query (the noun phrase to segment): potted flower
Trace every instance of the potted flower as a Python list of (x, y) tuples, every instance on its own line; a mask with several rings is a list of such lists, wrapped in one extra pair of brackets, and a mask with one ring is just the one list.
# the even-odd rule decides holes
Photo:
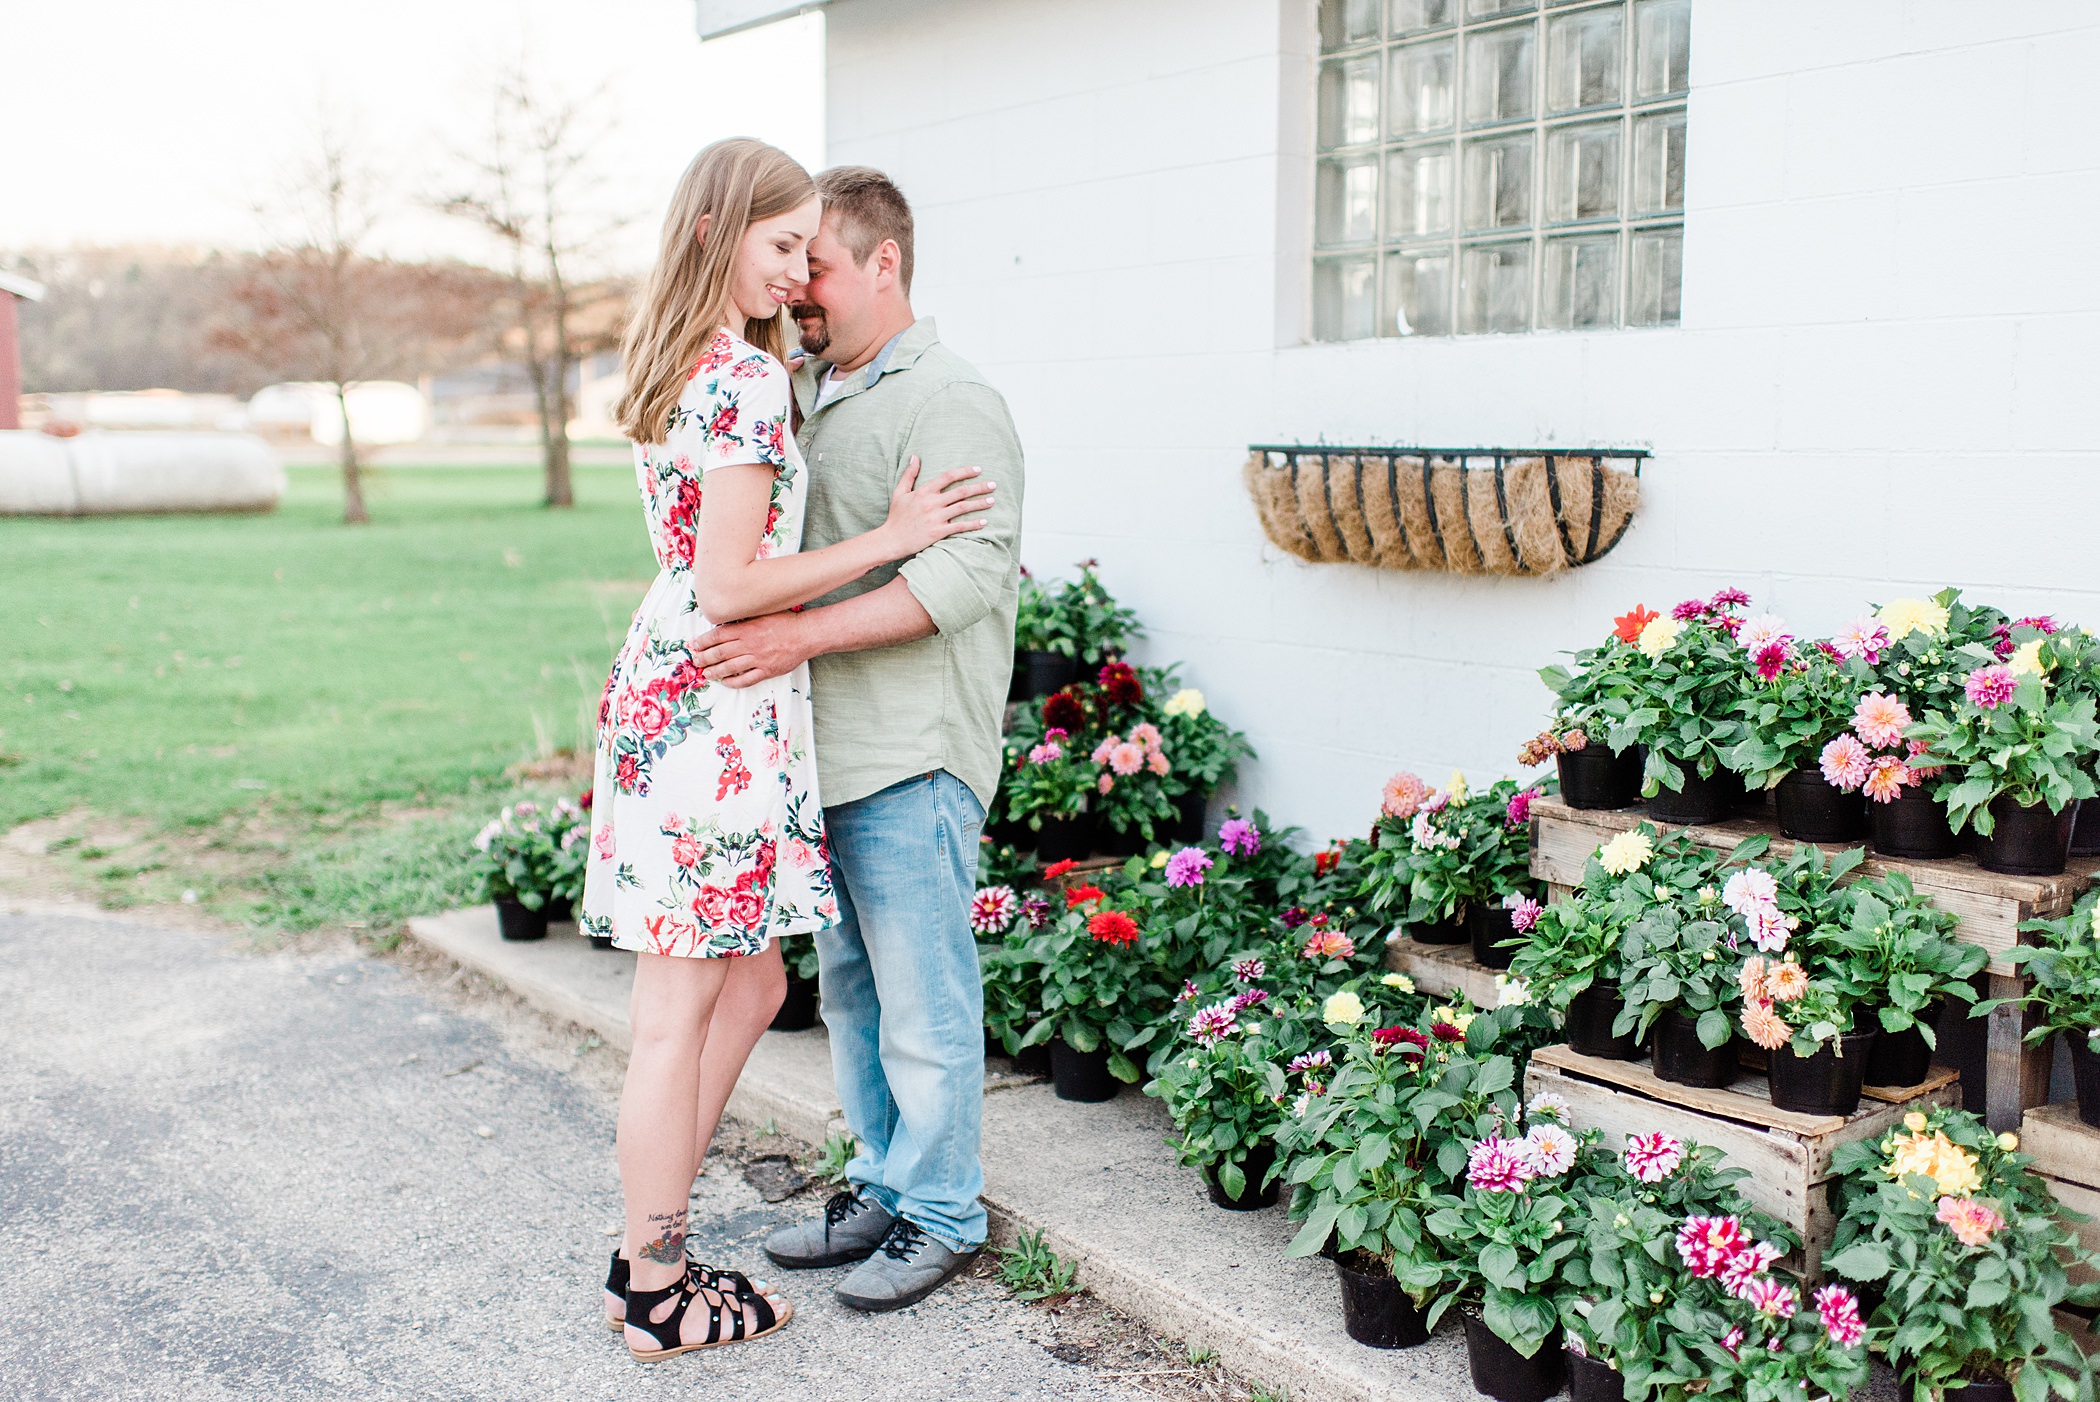
[[(1702, 872), (1689, 836), (1681, 832), (1658, 844), (1642, 829), (1630, 829), (1603, 845), (1596, 857), (1607, 873), (1623, 877), (1646, 868), (1660, 850), (1675, 880), (1649, 886), (1654, 902), (1626, 927), (1621, 951), (1623, 1007), (1614, 1023), (1614, 1033), (1653, 1038), (1653, 1067), (1658, 1078), (1695, 1086), (1722, 1087), (1735, 1080), (1737, 1061), (1732, 1014), (1741, 997), (1737, 975), (1749, 934), (1742, 915), (1724, 899), (1722, 887)], [(1729, 861), (1742, 863), (1762, 854), (1769, 842), (1761, 835), (1739, 844)]]
[(1465, 1030), (1444, 1018), (1425, 1029), (1400, 1025), (1378, 1027), (1358, 993), (1343, 989), (1326, 1000), (1319, 1015), (1338, 1042), (1322, 1062), (1317, 1053), (1286, 1073), (1302, 1079), (1277, 1137), (1285, 1178), (1293, 1187), (1292, 1213), (1305, 1223), (1285, 1254), (1295, 1258), (1330, 1249), (1341, 1281), (1345, 1321), (1350, 1336), (1373, 1347), (1405, 1347), (1427, 1342), (1430, 1324), (1424, 1313), (1443, 1279), (1445, 1248), (1427, 1222), (1429, 1215), (1467, 1171), (1466, 1144), (1516, 1115), (1515, 1065), (1508, 1057), (1469, 1049)]
[(1887, 629), (1871, 618), (1850, 626), (1834, 639), (1805, 645), (1797, 642), (1777, 619), (1767, 615), (1745, 621), (1736, 636), (1744, 667), (1746, 732), (1727, 759), (1752, 790), (1774, 789), (1780, 829), (1789, 838), (1818, 842), (1847, 842), (1865, 836), (1866, 804), (1849, 768), (1833, 765), (1833, 751), (1850, 755), (1841, 737), (1852, 719), (1856, 698), (1887, 641)]
[[(1476, 795), (1457, 772), (1444, 790), (1428, 791), (1414, 775), (1402, 773), (1388, 781), (1377, 831), (1378, 846), (1367, 858), (1363, 899), (1371, 912), (1398, 911), (1415, 939), (1427, 943), (1456, 943), (1470, 939), (1481, 962), (1506, 968), (1512, 952), (1499, 946), (1513, 934), (1511, 919), (1517, 901), (1532, 897), (1537, 889), (1529, 874), (1529, 808), (1537, 793), (1505, 779)], [(1517, 898), (1504, 906), (1504, 896)]]
[(476, 835), (473, 846), (483, 855), (482, 874), (486, 894), (496, 904), (502, 938), (515, 941), (543, 939), (547, 932), (547, 906), (567, 862), (549, 823), (557, 816), (545, 813), (534, 800), (522, 800), (505, 808)]
[[(581, 901), (588, 862), (590, 833), (587, 813), (594, 794), (587, 788), (578, 800), (558, 799), (546, 816), (545, 824), (556, 849), (545, 908), (549, 923), (574, 921), (576, 908)], [(610, 937), (591, 936), (594, 947), (610, 948)]]
[(1014, 1059), (1017, 1068), (1043, 1076), (1049, 1073), (1048, 1031), (1040, 1042), (1024, 1046), (1025, 1039), (1042, 1017), (1042, 966), (1029, 955), (1032, 937), (1053, 921), (1057, 907), (1040, 891), (1018, 898), (1010, 886), (980, 888), (973, 896), (969, 917), (977, 938), (987, 1044)]
[(1840, 1179), (1837, 1228), (1827, 1270), (1879, 1288), (1883, 1297), (1868, 1321), (1871, 1338), (1918, 1399), (1942, 1398), (1973, 1402), (2034, 1402), (2091, 1397), (2091, 1365), (2053, 1321), (2053, 1306), (2100, 1304), (2100, 1284), (2070, 1285), (2066, 1267), (2093, 1262), (2058, 1218), (2055, 1203), (2011, 1133), (1993, 1134), (1973, 1113), (1943, 1108), (1906, 1115), (1901, 1131), (1839, 1147), (1831, 1162)]
[(1151, 693), (1168, 695), (1157, 720), (1172, 767), (1166, 787), (1168, 797), (1175, 807), (1176, 818), (1168, 837), (1184, 843), (1199, 842), (1205, 831), (1205, 811), (1209, 796), (1236, 776), (1238, 761), (1256, 754), (1242, 732), (1232, 729), (1209, 709), (1202, 691), (1178, 686), (1172, 668), (1147, 679)]
[(1145, 849), (1156, 837), (1163, 838), (1178, 817), (1166, 782), (1173, 771), (1160, 728), (1142, 717), (1146, 690), (1136, 669), (1123, 661), (1103, 663), (1094, 690), (1095, 739), (1089, 757), (1094, 767), (1096, 837), (1108, 854), (1130, 855)]
[[(1097, 768), (1070, 729), (1053, 723), (1045, 728), (1040, 739), (1011, 756), (1011, 769), (1000, 794), (1009, 814), (1033, 833), (1036, 853), (1044, 863), (1086, 858), (1092, 850), (1094, 826), (1090, 803), (1095, 797)], [(1079, 704), (1069, 691), (1056, 693), (1045, 702), (1045, 712), (1065, 710), (1054, 704), (1065, 698)]]
[(2018, 1005), (2029, 1010), (2037, 1023), (2026, 1034), (2026, 1041), (2036, 1044), (2062, 1032), (2074, 1076), (2079, 1115), (2082, 1122), (2100, 1129), (2100, 1048), (2094, 1044), (2100, 1033), (2100, 890), (2088, 890), (2064, 917), (2022, 923), (2019, 930), (2039, 937), (2033, 943), (2020, 945), (2007, 954), (2008, 961), (2021, 969), (2032, 979), (2028, 992), (2019, 997), (1991, 1000), (1976, 1006), (1975, 1016), (1984, 1016), (2002, 1005)]
[(1727, 758), (1744, 737), (1742, 653), (1734, 638), (1745, 625), (1738, 612), (1748, 599), (1740, 590), (1724, 589), (1708, 600), (1686, 600), (1669, 615), (1645, 622), (1634, 645), (1642, 660), (1628, 671), (1624, 692), (1604, 698), (1597, 709), (1611, 720), (1605, 741), (1616, 752), (1641, 744), (1645, 749), (1643, 792), (1654, 818), (1681, 823), (1709, 822), (1726, 814), (1740, 791), (1740, 781), (1727, 767)]
[(1064, 636), (1064, 620), (1054, 607), (1053, 595), (1023, 566), (1019, 577), (1015, 629), (1015, 656), (1009, 701), (1030, 701), (1054, 693), (1078, 679), (1077, 640)]
[(1520, 788), (1514, 780), (1503, 779), (1466, 801), (1469, 817), (1459, 828), (1470, 874), (1472, 895), (1467, 907), (1467, 927), (1475, 960), (1488, 968), (1509, 969), (1521, 935), (1528, 933), (1541, 908), (1539, 886), (1530, 875), (1531, 838), (1530, 809), (1540, 793), (1537, 787)]
[(1555, 715), (1550, 726), (1519, 749), (1518, 762), (1527, 768), (1554, 759), (1557, 767), (1560, 797), (1573, 808), (1608, 809), (1628, 807), (1640, 798), (1641, 756), (1637, 746), (1617, 751), (1600, 742), (1616, 716), (1604, 706), (1608, 699), (1626, 703), (1634, 691), (1632, 675), (1646, 660), (1636, 645), (1644, 627), (1658, 616), (1640, 605), (1615, 619), (1613, 632), (1596, 647), (1575, 652), (1573, 669), (1554, 664), (1539, 671), (1540, 680), (1556, 695)]
[(1956, 855), (1960, 844), (1946, 820), (1946, 805), (1923, 793), (1921, 785), (1940, 774), (1940, 767), (1922, 762), (1923, 742), (1906, 739), (1914, 718), (1906, 702), (1878, 689), (1863, 693), (1855, 703), (1848, 727), (1825, 746), (1820, 759), (1821, 774), (1832, 787), (1845, 794), (1857, 792), (1868, 801), (1875, 846), (1887, 855), (1932, 858)]
[(1439, 1243), (1445, 1292), (1430, 1309), (1429, 1327), (1454, 1305), (1463, 1311), (1470, 1371), (1475, 1389), (1504, 1402), (1542, 1402), (1559, 1390), (1563, 1374), (1556, 1286), (1562, 1261), (1582, 1245), (1573, 1227), (1578, 1206), (1563, 1194), (1566, 1174), (1577, 1165), (1578, 1140), (1556, 1116), (1537, 1117), (1528, 1130), (1484, 1135), (1468, 1145), (1464, 1190), (1444, 1195), (1426, 1221)]
[[(1541, 993), (1548, 1005), (1563, 1017), (1570, 1045), (1579, 1053), (1626, 1060), (1639, 1055), (1639, 1041), (1630, 1028), (1618, 1029), (1623, 973), (1622, 950), (1624, 929), (1661, 899), (1708, 885), (1720, 863), (1717, 855), (1680, 833), (1664, 840), (1653, 825), (1643, 822), (1630, 831), (1635, 835), (1613, 847), (1609, 842), (1588, 858), (1582, 878), (1567, 901), (1541, 908), (1510, 972)], [(1609, 847), (1613, 864), (1607, 868), (1602, 853)]]
[(1866, 1085), (1910, 1087), (1925, 1080), (1937, 1042), (1936, 1025), (1940, 1010), (1949, 1004), (1965, 1007), (1975, 1000), (1972, 980), (1985, 969), (1990, 955), (1981, 947), (1955, 938), (1959, 919), (1918, 892), (1904, 873), (1893, 871), (1859, 880), (1843, 891), (1843, 923), (1824, 926), (1820, 936), (1855, 960), (1857, 978), (1868, 994), (1865, 1009), (1879, 1026), (1865, 1066)]
[(1275, 1134), (1284, 1119), (1288, 1067), (1309, 1052), (1311, 1039), (1305, 1023), (1277, 1004), (1261, 983), (1267, 969), (1260, 959), (1241, 960), (1232, 971), (1233, 994), (1189, 1010), (1176, 1050), (1145, 1090), (1161, 1098), (1180, 1133), (1175, 1146), (1182, 1165), (1202, 1169), (1211, 1201), (1230, 1210), (1250, 1210), (1273, 1205), (1279, 1190), (1271, 1172), (1276, 1158)]
[[(1870, 753), (1870, 774), (1881, 781), (1878, 789), (1867, 789), (1874, 846), (1888, 855), (1931, 859), (1958, 856), (1962, 848), (1942, 801), (1935, 797), (1928, 782), (1940, 772), (1935, 766), (1918, 764), (1914, 758), (1924, 749), (1923, 743), (1888, 735), (1889, 724), (1900, 717), (1903, 730), (1917, 717), (1950, 710), (1964, 692), (1964, 681), (1972, 667), (1955, 654), (1967, 644), (1994, 645), (2008, 618), (1995, 608), (1967, 605), (1951, 587), (1930, 598), (1895, 598), (1877, 608), (1874, 618), (1888, 630), (1890, 642), (1873, 665), (1874, 691), (1889, 699), (1875, 704), (1875, 715), (1867, 716), (1864, 696), (1853, 729)], [(1883, 752), (1893, 752), (1905, 762), (1902, 770), (1894, 769)]]
[(1998, 661), (1993, 650), (1976, 643), (1960, 649), (1957, 655), (1974, 664), (1964, 681), (1964, 693), (1950, 711), (1929, 713), (1909, 729), (1908, 737), (1926, 742), (1922, 761), (1945, 766), (1934, 793), (1948, 805), (1950, 822), (1957, 831), (1970, 824), (1985, 838), (1977, 859), (1986, 869), (2020, 875), (2060, 874), (2067, 861), (2074, 802), (2097, 792), (2087, 766), (2100, 741), (2094, 695), (2069, 686), (2053, 693), (2049, 682), (2059, 654), (2077, 650), (2077, 640), (2029, 626), (2012, 630), (2015, 651), (2009, 661)]
[[(1627, 1136), (1621, 1155), (1592, 1152), (1577, 1198), (1577, 1225), (1583, 1245), (1564, 1262), (1559, 1308), (1566, 1344), (1566, 1359), (1572, 1402), (1624, 1402), (1625, 1397), (1673, 1396), (1706, 1375), (1692, 1348), (1693, 1339), (1726, 1337), (1728, 1298), (1720, 1270), (1695, 1275), (1676, 1246), (1684, 1221), (1736, 1221), (1743, 1236), (1745, 1264), (1765, 1265), (1764, 1238), (1790, 1244), (1771, 1221), (1751, 1211), (1736, 1187), (1748, 1171), (1724, 1166), (1720, 1151), (1657, 1131)], [(1549, 1091), (1531, 1103), (1535, 1122), (1543, 1100)]]
[[(1847, 1287), (1833, 1282), (1812, 1290), (1786, 1276), (1760, 1270), (1742, 1275), (1726, 1294), (1728, 1330), (1718, 1337), (1706, 1336), (1694, 1340), (1708, 1379), (1705, 1397), (1756, 1402), (1798, 1402), (1802, 1399), (1842, 1400), (1869, 1380), (1870, 1365), (1859, 1301)], [(1731, 1264), (1715, 1267), (1724, 1280), (1730, 1276)], [(1692, 1218), (1681, 1231), (1680, 1240), (1700, 1219)], [(1707, 1226), (1700, 1235), (1711, 1236), (1716, 1229)]]
[(1122, 1084), (1139, 1082), (1142, 1073), (1121, 1048), (1136, 1036), (1136, 1010), (1167, 1003), (1172, 996), (1155, 963), (1141, 944), (1140, 911), (1112, 901), (1100, 887), (1086, 883), (1064, 891), (1065, 911), (1027, 941), (1024, 957), (1039, 970), (1041, 1014), (1020, 1040), (1023, 1047), (1050, 1043), (1052, 1079), (1059, 1099), (1096, 1102), (1113, 1098)]

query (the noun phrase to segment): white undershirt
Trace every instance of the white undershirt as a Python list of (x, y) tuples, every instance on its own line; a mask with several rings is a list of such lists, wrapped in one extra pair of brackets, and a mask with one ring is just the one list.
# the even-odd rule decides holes
[(833, 399), (844, 389), (846, 381), (839, 376), (837, 368), (833, 367), (820, 381), (816, 404), (816, 408), (820, 409)]

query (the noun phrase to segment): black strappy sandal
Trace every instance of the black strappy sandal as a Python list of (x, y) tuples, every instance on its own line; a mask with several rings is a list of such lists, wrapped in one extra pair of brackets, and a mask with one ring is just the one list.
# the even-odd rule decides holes
[[(660, 1346), (655, 1350), (629, 1349), (636, 1361), (651, 1362), (671, 1358), (682, 1353), (758, 1339), (778, 1330), (792, 1318), (792, 1309), (779, 1315), (765, 1297), (756, 1293), (731, 1293), (699, 1283), (691, 1269), (681, 1281), (658, 1290), (635, 1290), (630, 1283), (626, 1296), (627, 1318), (622, 1328), (633, 1327), (649, 1335)], [(710, 1310), (709, 1328), (705, 1340), (694, 1344), (682, 1341), (682, 1320), (696, 1299)], [(652, 1320), (653, 1311), (676, 1295), (676, 1304), (663, 1321)]]
[[(739, 1271), (718, 1269), (689, 1259), (687, 1265), (689, 1273), (697, 1276), (702, 1286), (740, 1295), (764, 1295), (770, 1281), (754, 1282)], [(615, 1318), (608, 1314), (606, 1320), (609, 1331), (619, 1333), (624, 1327), (624, 1301), (630, 1279), (631, 1263), (620, 1256), (616, 1247), (612, 1253), (604, 1288), (607, 1294), (621, 1301), (622, 1317)]]

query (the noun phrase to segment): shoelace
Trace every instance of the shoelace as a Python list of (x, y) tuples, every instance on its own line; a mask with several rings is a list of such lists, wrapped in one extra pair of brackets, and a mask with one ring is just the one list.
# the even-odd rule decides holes
[(863, 1209), (855, 1190), (847, 1189), (834, 1194), (825, 1204), (825, 1221), (827, 1233)]
[(925, 1233), (908, 1220), (900, 1217), (887, 1236), (881, 1248), (885, 1255), (897, 1261), (908, 1261), (929, 1239)]

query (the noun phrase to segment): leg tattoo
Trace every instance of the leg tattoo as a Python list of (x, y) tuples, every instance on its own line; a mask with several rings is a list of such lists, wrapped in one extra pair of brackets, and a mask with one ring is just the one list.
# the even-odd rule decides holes
[(687, 1210), (681, 1209), (672, 1213), (652, 1214), (646, 1219), (654, 1235), (653, 1239), (637, 1248), (637, 1258), (664, 1264), (677, 1264), (683, 1260), (687, 1221)]

